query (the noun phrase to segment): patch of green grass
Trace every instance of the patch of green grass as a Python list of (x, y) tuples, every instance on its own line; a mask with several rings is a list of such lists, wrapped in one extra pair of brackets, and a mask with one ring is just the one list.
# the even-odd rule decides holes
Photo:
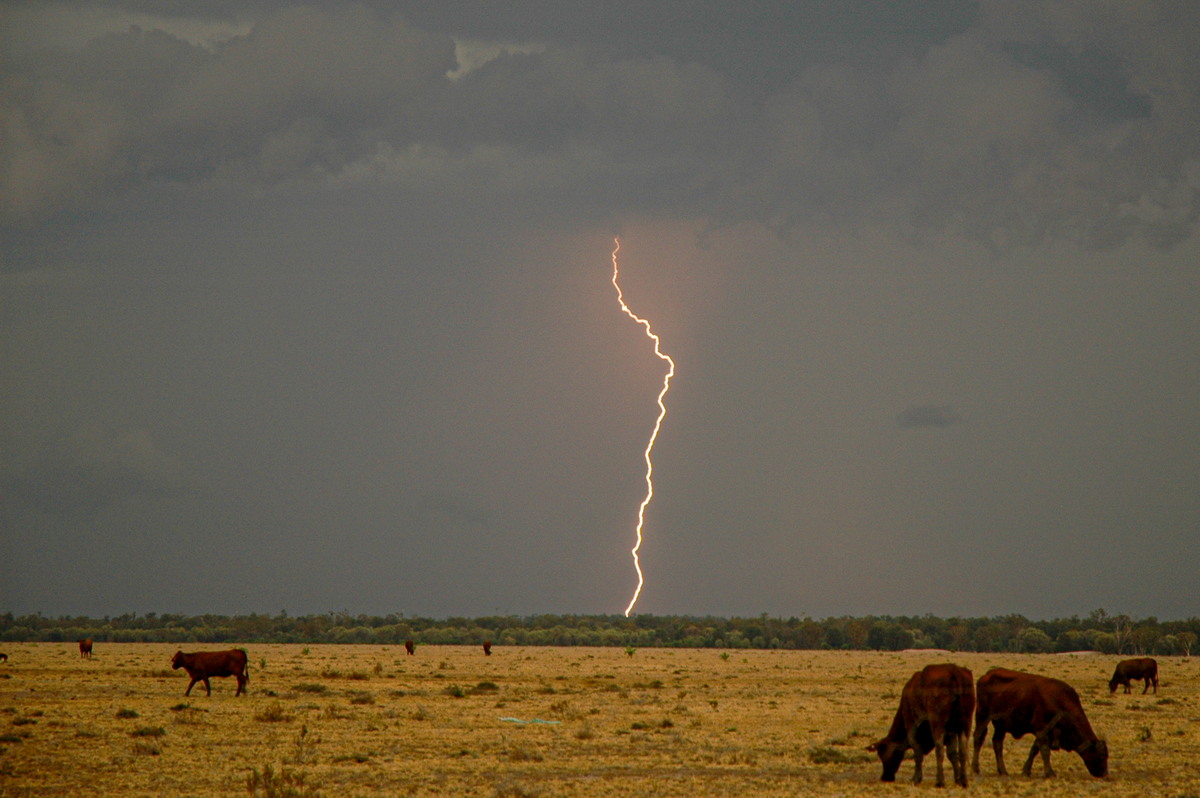
[(118, 718), (129, 719), (141, 717), (136, 710), (128, 708), (123, 708), (117, 711), (116, 716)]
[(299, 692), (319, 694), (326, 693), (330, 690), (326, 685), (318, 683), (299, 683), (292, 688)]
[(281, 767), (277, 774), (271, 764), (265, 764), (261, 772), (255, 767), (247, 777), (246, 784), (247, 792), (252, 796), (263, 796), (263, 798), (318, 798), (320, 792), (312, 785), (307, 782), (307, 775), (302, 771), (296, 771)]
[(144, 726), (146, 727), (141, 727), (131, 732), (131, 736), (138, 737), (160, 737), (166, 734), (165, 728), (161, 726)]
[(831, 746), (820, 746), (810, 748), (807, 753), (809, 760), (815, 764), (855, 764), (869, 761), (874, 757), (865, 751), (847, 750)]
[(254, 719), (260, 722), (287, 722), (293, 719), (293, 716), (286, 711), (281, 702), (277, 701), (255, 714)]

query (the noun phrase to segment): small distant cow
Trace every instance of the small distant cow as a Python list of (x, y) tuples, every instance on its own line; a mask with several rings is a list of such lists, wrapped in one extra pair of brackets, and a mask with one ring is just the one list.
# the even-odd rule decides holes
[(486, 656), (491, 656), (491, 649), (492, 645), (490, 640), (486, 640), (483, 644), (483, 650)]
[(1158, 690), (1158, 668), (1156, 660), (1152, 658), (1134, 658), (1119, 662), (1109, 683), (1110, 693), (1114, 693), (1119, 685), (1123, 685), (1125, 694), (1131, 693), (1131, 681), (1144, 680), (1143, 694), (1147, 693), (1152, 683), (1156, 694)]
[(92, 638), (78, 640), (78, 645), (81, 658), (92, 658), (93, 644)]
[(408, 655), (412, 655), (415, 654), (415, 645), (413, 640), (410, 639), (405, 641), (405, 649)]
[(922, 780), (922, 764), (924, 755), (936, 748), (937, 764), (936, 786), (944, 787), (943, 757), (948, 749), (956, 785), (967, 786), (966, 754), (974, 703), (973, 675), (970, 670), (951, 664), (928, 665), (913, 675), (903, 689), (899, 707), (887, 736), (869, 746), (867, 750), (876, 751), (883, 765), (882, 781), (892, 782), (907, 750), (911, 748), (914, 753), (915, 769), (912, 782), (918, 785)]
[(1079, 754), (1088, 770), (1094, 777), (1105, 777), (1108, 771), (1108, 744), (1095, 734), (1084, 712), (1077, 692), (1065, 682), (1047, 677), (1004, 669), (992, 669), (979, 678), (977, 685), (977, 707), (975, 719), (973, 770), (980, 773), (979, 756), (989, 722), (994, 726), (993, 745), (999, 776), (1007, 775), (1003, 760), (1003, 740), (1006, 733), (1019, 738), (1031, 732), (1036, 738), (1022, 771), (1025, 776), (1031, 776), (1033, 762), (1040, 750), (1044, 766), (1044, 777), (1049, 778), (1055, 775), (1050, 763), (1050, 750), (1069, 750)]
[(9, 659), (8, 658), (7, 654), (0, 652), (0, 662), (5, 662)]
[(245, 687), (249, 680), (247, 653), (239, 648), (225, 651), (185, 653), (177, 651), (172, 660), (172, 668), (176, 670), (182, 667), (186, 670), (191, 679), (184, 696), (190, 695), (191, 688), (198, 682), (203, 682), (207, 695), (211, 696), (210, 677), (225, 677), (234, 676), (237, 680), (236, 696), (246, 692)]

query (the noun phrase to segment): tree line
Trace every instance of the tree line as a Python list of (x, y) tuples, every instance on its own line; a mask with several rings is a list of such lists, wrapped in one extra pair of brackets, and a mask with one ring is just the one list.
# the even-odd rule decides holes
[(1114, 654), (1190, 655), (1200, 635), (1200, 617), (1171, 621), (1109, 614), (1100, 608), (1087, 616), (1035, 621), (1018, 614), (982, 618), (919, 616), (811, 617), (729, 617), (663, 615), (554, 615), (424, 618), (393, 614), (378, 616), (338, 612), (290, 617), (287, 613), (234, 615), (128, 614), (112, 617), (59, 616), (0, 614), (0, 642), (66, 642), (87, 638), (100, 642), (381, 644), (393, 645), (412, 640), (419, 644), (477, 645), (488, 639), (496, 645), (539, 646), (581, 646), (864, 650), (945, 649), (955, 651), (1026, 653), (1092, 651)]

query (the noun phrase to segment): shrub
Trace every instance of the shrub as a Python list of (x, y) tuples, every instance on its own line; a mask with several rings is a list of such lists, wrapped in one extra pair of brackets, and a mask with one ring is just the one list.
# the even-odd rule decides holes
[(301, 692), (318, 694), (328, 692), (329, 689), (326, 685), (318, 683), (300, 683), (294, 686), (295, 691)]
[(306, 774), (301, 771), (292, 771), (282, 766), (277, 774), (270, 764), (265, 764), (261, 772), (256, 767), (247, 777), (246, 785), (248, 793), (252, 796), (263, 796), (263, 798), (317, 798), (321, 793), (312, 786), (306, 783)]
[(131, 732), (131, 736), (138, 737), (160, 737), (166, 734), (165, 728), (161, 726), (154, 727), (150, 726), (141, 727)]
[(276, 701), (255, 715), (255, 720), (262, 722), (286, 722), (292, 720), (293, 716), (287, 713), (281, 702)]

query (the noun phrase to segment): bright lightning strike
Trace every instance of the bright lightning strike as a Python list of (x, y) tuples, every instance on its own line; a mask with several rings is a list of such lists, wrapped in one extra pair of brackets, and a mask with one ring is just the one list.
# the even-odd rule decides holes
[(657, 398), (659, 413), (644, 452), (646, 467), (645, 477), (647, 492), (639, 507), (636, 531), (636, 542), (631, 552), (638, 578), (637, 587), (624, 613), (627, 618), (639, 598), (644, 582), (644, 577), (640, 564), (639, 552), (643, 541), (644, 512), (654, 496), (653, 477), (653, 466), (651, 454), (666, 414), (664, 399), (670, 387), (670, 381), (675, 372), (675, 363), (670, 357), (661, 351), (659, 336), (652, 332), (649, 321), (634, 314), (624, 300), (623, 293), (618, 281), (619, 274), (618, 255), (620, 248), (619, 238), (614, 238), (615, 247), (612, 253), (613, 272), (612, 281), (622, 311), (637, 323), (643, 325), (646, 334), (654, 343), (654, 354), (668, 364), (668, 370), (664, 377), (662, 388)]

